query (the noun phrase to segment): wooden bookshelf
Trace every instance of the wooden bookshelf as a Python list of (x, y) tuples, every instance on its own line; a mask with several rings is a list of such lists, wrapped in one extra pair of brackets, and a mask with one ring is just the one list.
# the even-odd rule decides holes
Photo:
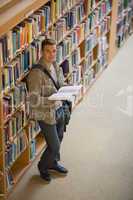
[[(36, 128), (36, 124), (30, 124), (30, 121), (27, 119), (25, 103), (22, 107), (21, 103), (17, 106), (15, 111), (8, 114), (5, 120), (3, 116), (4, 112), (4, 101), (3, 97), (7, 97), (13, 101), (15, 89), (29, 72), (33, 63), (32, 62), (28, 64), (28, 68), (25, 69), (25, 65), (20, 67), (24, 68), (17, 78), (12, 81), (16, 84), (7, 85), (10, 87), (3, 87), (4, 73), (5, 67), (11, 65), (18, 59), (17, 63), (22, 63), (21, 57), (27, 50), (30, 56), (28, 58), (31, 62), (31, 57), (36, 56), (35, 52), (40, 50), (35, 48), (31, 44), (39, 40), (41, 45), (41, 35), (48, 34), (58, 38), (58, 33), (55, 33), (55, 28), (58, 23), (64, 21), (61, 25), (65, 27), (66, 31), (59, 29), (63, 34), (57, 41), (57, 46), (59, 47), (63, 57), (59, 57), (59, 64), (62, 68), (63, 63), (67, 60), (71, 69), (68, 73), (65, 73), (65, 81), (70, 84), (80, 84), (82, 83), (84, 88), (81, 99), (74, 105), (73, 109), (75, 109), (79, 102), (83, 99), (85, 95), (106, 68), (106, 66), (110, 63), (117, 52), (116, 43), (116, 33), (117, 29), (116, 24), (118, 9), (118, 0), (101, 0), (91, 8), (91, 2), (94, 1), (85, 0), (71, 1), (74, 3), (70, 6), (68, 5), (57, 14), (54, 8), (54, 0), (0, 0), (0, 39), (3, 39), (9, 31), (11, 32), (16, 26), (30, 17), (43, 6), (47, 5), (50, 9), (50, 21), (45, 31), (41, 31), (27, 43), (17, 49), (13, 52), (13, 56), (9, 57), (0, 67), (0, 187), (0, 200), (6, 199), (13, 190), (17, 183), (34, 161), (46, 147), (46, 144), (43, 135)], [(8, 144), (5, 143), (5, 133), (3, 129), (11, 127), (14, 132), (15, 120), (26, 120), (23, 125), (12, 139), (9, 137), (15, 146), (16, 145), (15, 141), (20, 142), (19, 133), (23, 132), (23, 136), (21, 139), (25, 139), (26, 145), (14, 159), (6, 168), (7, 162), (6, 158), (8, 151)], [(72, 20), (78, 20), (72, 26), (64, 25), (67, 21), (66, 17), (67, 13), (73, 11), (74, 15)], [(64, 57), (64, 46), (72, 46)], [(31, 155), (32, 141), (36, 150), (32, 158)], [(24, 105), (24, 118), (21, 119), (21, 109)], [(8, 187), (9, 178), (13, 178), (13, 183)], [(78, 8), (83, 15), (79, 17)], [(18, 34), (19, 29), (15, 29), (15, 34)], [(103, 15), (97, 14), (103, 10)], [(95, 16), (99, 16), (98, 21), (96, 21)], [(17, 70), (16, 66), (11, 67)], [(38, 56), (34, 62), (38, 61)], [(76, 75), (74, 75), (75, 70), (77, 70)], [(63, 41), (67, 42), (62, 45)], [(111, 5), (111, 9), (107, 7)], [(31, 53), (33, 49), (34, 54)], [(71, 39), (75, 37), (75, 40)], [(8, 138), (6, 138), (6, 139), (8, 143)], [(83, 35), (81, 36), (83, 30)], [(34, 128), (34, 132), (32, 132)]]
[(47, 0), (25, 0), (21, 1), (15, 3), (17, 4), (14, 5), (6, 11), (2, 13), (0, 13), (0, 37), (6, 33), (11, 29), (21, 22), (26, 18), (31, 15), (31, 14), (42, 6), (46, 4), (49, 1)]

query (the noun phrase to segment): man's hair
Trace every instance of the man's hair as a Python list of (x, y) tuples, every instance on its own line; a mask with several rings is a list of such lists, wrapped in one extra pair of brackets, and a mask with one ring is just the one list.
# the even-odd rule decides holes
[(43, 51), (46, 45), (56, 45), (56, 41), (54, 39), (48, 38), (42, 41), (42, 51)]

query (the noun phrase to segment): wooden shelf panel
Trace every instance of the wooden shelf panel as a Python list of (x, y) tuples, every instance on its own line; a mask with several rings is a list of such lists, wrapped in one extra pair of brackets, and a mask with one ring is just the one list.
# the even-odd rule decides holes
[(19, 0), (21, 1), (17, 3), (6, 11), (0, 14), (0, 37), (6, 33), (11, 29), (14, 27), (26, 18), (35, 11), (48, 2), (49, 0)]
[(12, 0), (0, 0), (0, 8), (1, 8), (8, 4), (12, 2)]
[(40, 154), (42, 150), (46, 148), (46, 143), (44, 138), (42, 134), (38, 134), (36, 137), (36, 156)]

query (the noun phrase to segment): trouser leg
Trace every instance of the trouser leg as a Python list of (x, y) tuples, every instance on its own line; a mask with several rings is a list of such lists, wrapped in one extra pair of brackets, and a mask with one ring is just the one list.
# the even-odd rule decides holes
[[(61, 143), (63, 139), (64, 135), (64, 116), (62, 116), (62, 118), (58, 121), (56, 125), (58, 137), (60, 142)], [(60, 159), (60, 152), (58, 152), (56, 159), (56, 161), (59, 161)]]
[(40, 159), (39, 164), (39, 170), (42, 172), (47, 169), (52, 167), (54, 163), (54, 162), (59, 154), (60, 148), (60, 140), (58, 135), (56, 123), (55, 125), (46, 124), (45, 122), (41, 121), (39, 121), (39, 125), (41, 129), (43, 135), (44, 135), (46, 142), (47, 146)]

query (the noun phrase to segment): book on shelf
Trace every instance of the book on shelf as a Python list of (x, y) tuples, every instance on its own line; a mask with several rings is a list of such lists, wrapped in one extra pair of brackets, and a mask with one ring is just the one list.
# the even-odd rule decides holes
[[(94, 50), (90, 51), (88, 55), (86, 57), (83, 64), (82, 69), (82, 74), (84, 75), (89, 69), (93, 67), (93, 64), (95, 60), (94, 57), (94, 51), (92, 51)], [(97, 55), (96, 54), (96, 56), (97, 56)]]
[(0, 57), (0, 62), (1, 66), (0, 67), (4, 65), (3, 64), (7, 62), (8, 60), (8, 51), (7, 38), (8, 37), (4, 36), (0, 39), (0, 52), (1, 56)]
[(107, 8), (111, 7), (111, 0), (102, 1), (98, 0), (91, 0), (89, 5), (91, 10), (90, 11), (97, 9), (100, 7), (101, 8), (103, 13), (104, 13)]
[(29, 125), (28, 123), (28, 127), (29, 141), (30, 141), (36, 137), (40, 132), (41, 130), (39, 125), (37, 121), (30, 121)]
[(8, 138), (11, 140), (18, 135), (21, 130), (24, 129), (24, 128), (26, 125), (28, 121), (28, 116), (26, 112), (27, 111), (21, 110), (20, 110), (16, 112), (13, 116), (8, 119), (6, 117), (6, 122), (4, 124), (4, 128), (3, 130), (5, 134), (5, 143), (8, 143), (7, 137)]
[(13, 187), (14, 183), (13, 176), (11, 170), (8, 170), (6, 173), (6, 179), (7, 191), (11, 191), (9, 190)]
[(23, 75), (31, 68), (33, 64), (37, 62), (41, 57), (41, 46), (42, 40), (46, 37), (44, 36), (40, 36), (39, 39), (32, 42), (29, 48), (24, 50), (16, 57), (14, 61), (13, 61), (9, 64), (7, 64), (4, 68), (3, 66), (2, 73), (2, 89), (4, 90), (10, 88), (11, 88), (15, 85), (16, 81), (18, 81), (22, 76)]
[(107, 38), (108, 37), (104, 36), (99, 39), (98, 52), (98, 60), (99, 66), (103, 67), (102, 68), (106, 67), (106, 66), (108, 62), (108, 49), (109, 45), (107, 39)]
[(72, 57), (70, 57), (72, 61), (72, 66), (76, 66), (80, 64), (81, 56), (81, 51), (79, 47), (76, 49), (75, 49), (74, 53), (73, 51), (71, 56)]
[(82, 74), (82, 65), (79, 65), (77, 66), (73, 69), (71, 81), (71, 84), (76, 85), (77, 85), (81, 84)]
[(87, 70), (86, 69), (85, 75), (84, 73), (82, 81), (83, 87), (83, 92), (87, 92), (86, 91), (90, 85), (93, 80), (94, 80), (95, 74), (94, 69), (92, 68)]
[(105, 1), (104, 0), (101, 4), (89, 14), (86, 22), (86, 26), (85, 30), (86, 34), (90, 33), (94, 28), (100, 28), (101, 26), (101, 22), (106, 20), (104, 19), (110, 14), (111, 8), (111, 1), (109, 0)]
[(26, 149), (27, 145), (27, 137), (23, 129), (19, 134), (18, 137), (15, 138), (12, 142), (7, 144), (6, 146), (5, 153), (5, 165), (6, 169), (10, 168), (11, 166), (16, 160), (25, 149)]
[(31, 140), (30, 143), (30, 160), (33, 160), (35, 158), (36, 152), (36, 139), (35, 138)]
[(86, 38), (85, 43), (85, 53), (87, 56), (89, 52), (93, 50), (92, 49), (97, 45), (97, 40), (96, 31), (92, 32), (94, 33), (90, 33), (90, 35)]
[(20, 108), (26, 104), (26, 99), (27, 91), (26, 87), (24, 83), (22, 83), (18, 85), (13, 88), (15, 89), (8, 94), (9, 95), (4, 95), (3, 98), (3, 114), (5, 121), (7, 117), (12, 114), (20, 107)]
[(53, 19), (53, 23), (54, 23), (63, 15), (68, 12), (75, 6), (80, 3), (80, 1), (72, 0), (67, 1), (69, 0), (57, 0), (55, 1), (56, 0), (52, 1), (51, 6), (51, 19)]
[[(26, 48), (36, 39), (43, 33), (46, 31), (48, 31), (49, 26), (51, 22), (50, 13), (50, 7), (48, 6), (43, 6), (43, 7), (28, 18), (8, 32), (7, 33), (7, 34), (0, 39), (0, 67), (1, 67), (18, 55), (19, 52)], [(29, 53), (27, 52), (29, 51), (25, 50), (24, 54)]]
[(65, 60), (63, 59), (67, 59), (67, 57), (69, 57), (72, 52), (76, 49), (81, 41), (83, 41), (84, 37), (84, 25), (86, 24), (82, 23), (81, 25), (76, 27), (73, 31), (73, 32), (68, 35), (65, 40), (64, 40), (58, 45), (57, 46), (57, 61), (59, 64), (63, 62)]
[(72, 28), (76, 27), (76, 25), (80, 24), (83, 19), (85, 14), (84, 9), (84, 5), (81, 1), (81, 3), (72, 9), (68, 12), (63, 17), (59, 19), (55, 25), (55, 26), (52, 33), (52, 38), (54, 38), (57, 42), (61, 42), (62, 40), (65, 36)]

